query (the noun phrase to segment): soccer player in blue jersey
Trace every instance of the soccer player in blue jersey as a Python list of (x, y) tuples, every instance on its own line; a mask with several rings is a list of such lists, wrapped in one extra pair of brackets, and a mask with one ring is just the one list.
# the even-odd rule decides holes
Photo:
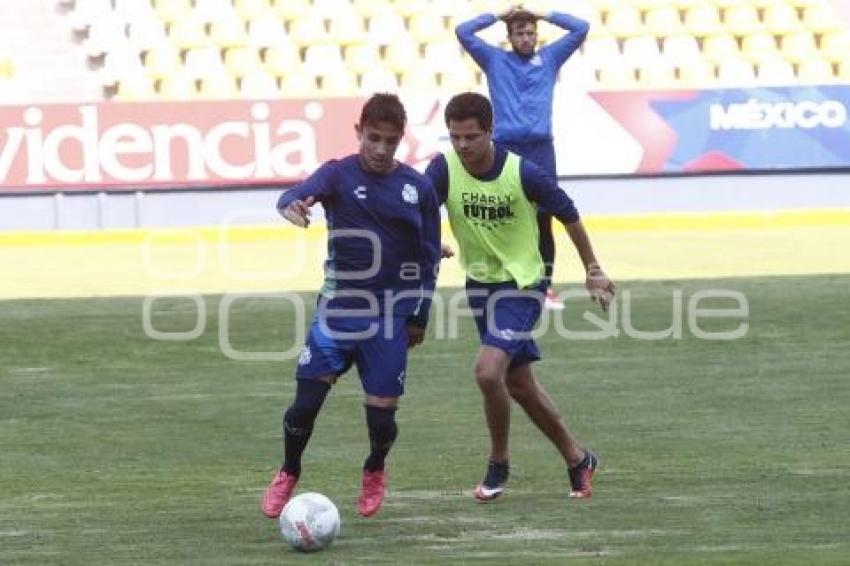
[[(556, 162), (551, 121), (554, 88), (560, 68), (581, 45), (588, 34), (589, 25), (586, 21), (568, 14), (556, 12), (544, 13), (524, 9), (521, 4), (515, 4), (499, 14), (483, 14), (456, 27), (456, 34), (461, 44), (473, 58), (485, 74), (494, 110), (495, 126), (493, 137), (497, 143), (517, 154), (536, 163), (547, 173), (556, 178)], [(551, 288), (555, 257), (555, 247), (552, 229), (552, 212), (540, 208), (537, 219), (540, 236), (540, 250), (546, 270), (546, 307), (559, 310), (564, 307)], [(505, 22), (512, 51), (507, 51), (487, 43), (474, 34), (501, 20)], [(537, 50), (537, 20), (544, 20), (568, 31), (565, 35), (552, 43)]]
[(426, 170), (434, 185), (439, 201), (446, 206), (451, 227), (459, 246), (460, 262), (467, 276), (466, 290), (481, 342), (474, 369), (476, 380), (484, 400), (484, 410), (491, 442), (488, 466), (483, 480), (472, 493), (481, 502), (491, 501), (502, 493), (509, 474), (508, 442), (511, 398), (517, 402), (533, 422), (555, 446), (565, 461), (571, 485), (570, 498), (586, 498), (591, 496), (591, 479), (598, 462), (595, 454), (582, 448), (567, 428), (554, 403), (532, 373), (531, 363), (540, 359), (540, 351), (530, 335), (540, 316), (545, 287), (543, 263), (537, 243), (536, 207), (543, 206), (563, 223), (584, 265), (587, 287), (593, 299), (606, 308), (613, 297), (614, 285), (600, 267), (573, 201), (558, 186), (554, 178), (533, 162), (492, 143), (493, 113), (489, 99), (477, 93), (463, 93), (452, 98), (444, 109), (452, 150), (433, 158)]
[(379, 510), (385, 495), (387, 480), (384, 461), (398, 434), (395, 413), (406, 382), (407, 350), (423, 342), (440, 253), (440, 227), (439, 208), (431, 181), (407, 165), (395, 161), (394, 156), (404, 132), (407, 113), (395, 94), (374, 94), (363, 107), (356, 129), (359, 153), (325, 163), (303, 182), (282, 194), (277, 207), (283, 217), (299, 227), (309, 226), (311, 205), (323, 204), (329, 233), (324, 285), (320, 291), (317, 311), (298, 362), (295, 398), (283, 416), (284, 460), (262, 498), (262, 513), (271, 518), (278, 517), (294, 490), (301, 473), (301, 458), (313, 429), (314, 422), (333, 383), (353, 365), (357, 367), (365, 394), (365, 411), (371, 450), (364, 464), (358, 512), (369, 517)]

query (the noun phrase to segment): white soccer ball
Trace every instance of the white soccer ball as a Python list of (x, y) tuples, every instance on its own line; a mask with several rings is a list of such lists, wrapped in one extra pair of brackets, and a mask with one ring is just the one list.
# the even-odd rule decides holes
[(295, 550), (309, 552), (320, 550), (329, 546), (339, 533), (340, 529), (340, 516), (337, 508), (331, 500), (319, 493), (303, 493), (292, 498), (283, 509), (279, 519), (281, 533), (285, 541)]

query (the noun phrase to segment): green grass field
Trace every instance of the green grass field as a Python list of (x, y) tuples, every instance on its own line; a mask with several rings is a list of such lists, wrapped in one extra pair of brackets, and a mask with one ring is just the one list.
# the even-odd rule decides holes
[[(484, 563), (717, 564), (848, 564), (850, 557), (850, 276), (623, 283), (634, 299), (633, 325), (644, 330), (670, 326), (672, 292), (680, 289), (686, 300), (700, 289), (721, 288), (742, 291), (750, 302), (749, 333), (737, 341), (699, 341), (685, 323), (682, 340), (644, 341), (626, 336), (600, 341), (563, 340), (553, 330), (541, 340), (545, 359), (536, 373), (560, 406), (574, 431), (602, 456), (592, 501), (568, 501), (566, 474), (553, 448), (514, 410), (511, 489), (496, 505), (475, 504), (469, 493), (483, 472), (487, 446), (479, 395), (469, 369), (477, 344), (469, 320), (463, 320), (460, 339), (433, 339), (412, 354), (406, 395), (399, 415), (400, 435), (390, 459), (390, 492), (383, 511), (369, 520), (355, 513), (361, 464), (367, 449), (360, 385), (352, 372), (338, 384), (325, 407), (305, 459), (300, 490), (322, 491), (339, 504), (343, 533), (330, 549), (314, 556), (290, 552), (278, 537), (276, 524), (259, 515), (259, 497), (280, 458), (280, 413), (292, 397), (294, 362), (252, 362), (227, 359), (218, 347), (217, 297), (207, 297), (208, 322), (202, 337), (186, 342), (153, 341), (142, 332), (142, 299), (0, 301), (0, 564), (131, 564)], [(293, 343), (292, 314), (280, 301), (246, 299), (233, 304), (229, 335), (235, 349), (258, 351), (282, 350)], [(196, 324), (194, 303), (184, 298), (157, 301), (153, 320), (158, 330), (189, 330)], [(575, 328), (586, 303), (574, 302), (565, 316)], [(741, 321), (715, 320), (704, 327), (727, 330)]]

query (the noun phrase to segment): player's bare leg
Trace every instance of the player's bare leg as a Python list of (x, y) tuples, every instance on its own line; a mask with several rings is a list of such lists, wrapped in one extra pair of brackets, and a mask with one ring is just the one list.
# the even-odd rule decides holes
[(508, 442), (510, 423), (510, 398), (505, 383), (505, 376), (510, 359), (504, 351), (490, 346), (482, 346), (477, 357), (474, 370), (477, 383), (482, 394), (485, 416), (490, 434), (491, 446), (488, 468), (483, 481), (475, 488), (474, 495), (479, 501), (485, 502), (494, 499), (500, 495), (508, 476)]
[(555, 404), (549, 395), (539, 384), (533, 374), (530, 363), (509, 370), (506, 379), (507, 388), (512, 398), (521, 406), (532, 421), (556, 447), (561, 454), (568, 466), (572, 489), (570, 496), (574, 498), (585, 498), (590, 496), (591, 490), (590, 481), (598, 463), (595, 454), (584, 450), (568, 429)]

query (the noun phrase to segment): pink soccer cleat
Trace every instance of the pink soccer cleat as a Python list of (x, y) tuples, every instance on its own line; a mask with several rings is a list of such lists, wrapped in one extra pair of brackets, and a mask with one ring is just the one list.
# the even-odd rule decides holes
[(365, 517), (369, 517), (377, 513), (381, 506), (385, 497), (388, 475), (384, 470), (368, 471), (364, 470), (363, 475), (361, 490), (358, 501), (358, 512)]
[(569, 469), (569, 474), (571, 485), (571, 491), (569, 495), (570, 498), (584, 499), (590, 498), (592, 494), (591, 479), (598, 466), (598, 457), (593, 453), (588, 451), (582, 461), (575, 467)]
[(284, 507), (291, 497), (296, 485), (298, 481), (298, 477), (287, 473), (283, 470), (279, 470), (267, 488), (263, 496), (261, 508), (264, 515), (269, 518), (278, 518)]

